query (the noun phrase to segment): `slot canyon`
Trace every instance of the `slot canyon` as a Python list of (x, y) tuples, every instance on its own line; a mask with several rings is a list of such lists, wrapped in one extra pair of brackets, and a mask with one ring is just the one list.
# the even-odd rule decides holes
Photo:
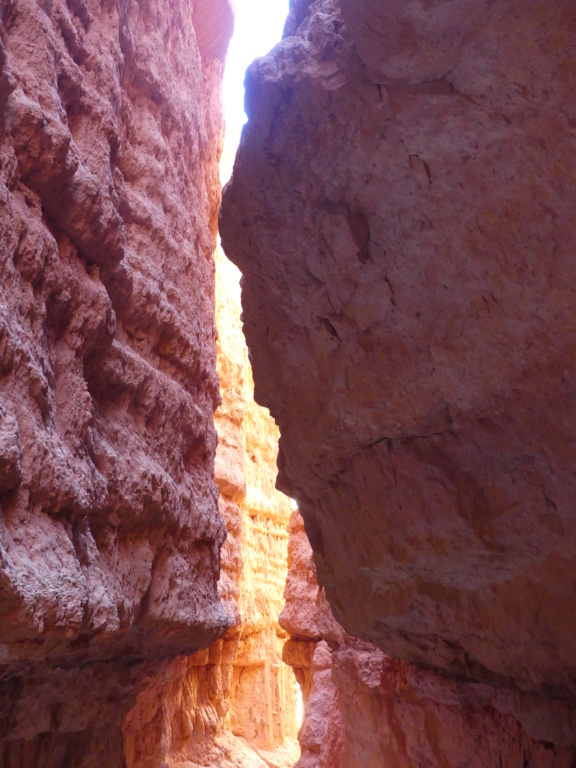
[(230, 0), (0, 0), (0, 768), (576, 768), (576, 399), (576, 7), (568, 0), (291, 0), (282, 40), (246, 71), (246, 125), (229, 182), (222, 192), (218, 165), (223, 147), (222, 79), (235, 16)]

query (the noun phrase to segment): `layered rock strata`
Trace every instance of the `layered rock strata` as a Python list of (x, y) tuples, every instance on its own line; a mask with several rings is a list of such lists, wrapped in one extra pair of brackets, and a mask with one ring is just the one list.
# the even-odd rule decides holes
[(570, 0), (542, 4), (536, 0), (433, 0), (427, 4), (365, 0), (294, 2), (283, 42), (250, 68), (247, 79), (248, 123), (224, 200), (221, 229), (225, 251), (243, 270), (244, 326), (253, 363), (257, 400), (269, 407), (281, 430), (280, 487), (298, 499), (323, 585), (337, 620), (350, 632), (398, 659), (432, 668), (446, 685), (481, 686), (481, 697), (513, 741), (518, 727), (535, 741), (574, 748), (576, 741), (576, 617), (572, 608), (575, 596), (576, 528), (573, 517), (575, 408), (574, 249), (576, 74), (574, 51), (576, 20)]
[(220, 193), (217, 169), (221, 143), (220, 79), (233, 16), (226, 0), (160, 1), (4, 0), (0, 5), (0, 757), (2, 766), (114, 766), (124, 764), (121, 725), (145, 674), (148, 680), (161, 657), (194, 652), (224, 633), (230, 622), (217, 593), (220, 547), (225, 537), (214, 476), (215, 431), (212, 413), (219, 402), (214, 314), (214, 241)]
[(216, 475), (228, 531), (233, 531), (224, 547), (220, 591), (225, 605), (231, 591), (227, 585), (235, 584), (238, 620), (225, 637), (238, 643), (234, 658), (228, 726), (232, 733), (245, 739), (256, 749), (267, 751), (286, 747), (286, 758), (282, 758), (282, 749), (277, 763), (292, 767), (297, 730), (296, 715), (297, 692), (293, 672), (282, 661), (283, 648), (288, 636), (278, 622), (282, 610), (288, 566), (288, 524), (292, 509), (291, 500), (275, 488), (279, 432), (267, 409), (256, 404), (251, 369), (241, 323), (240, 272), (217, 250), (217, 289), (218, 371), (222, 387), (222, 404), (215, 416), (219, 440), (216, 462)]
[(239, 271), (217, 250), (217, 289), (218, 371), (222, 385), (222, 404), (215, 416), (219, 440), (216, 462), (216, 475), (229, 536), (223, 550), (223, 571), (220, 581), (220, 592), (226, 606), (233, 594), (237, 602), (238, 618), (224, 640), (233, 643), (236, 651), (232, 661), (229, 710), (226, 725), (227, 730), (249, 744), (266, 764), (278, 768), (291, 768), (298, 756), (296, 712), (297, 695), (294, 674), (282, 660), (283, 648), (288, 636), (279, 624), (288, 567), (288, 523), (291, 513), (291, 500), (275, 488), (279, 432), (268, 411), (254, 402), (252, 374), (245, 340), (242, 332)]
[(222, 550), (222, 569), (218, 588), (232, 625), (226, 636), (193, 656), (167, 663), (147, 681), (124, 725), (128, 768), (196, 768), (205, 764), (225, 768), (292, 768), (298, 757), (295, 678), (281, 657), (288, 634), (278, 625), (287, 573), (288, 539), (287, 527), (291, 512), (290, 500), (274, 488), (279, 433), (267, 411), (253, 403), (250, 365), (240, 322), (239, 272), (218, 250), (216, 254), (216, 320), (219, 334), (217, 368), (221, 383), (222, 403), (215, 416), (219, 440), (215, 468), (220, 494), (219, 505), (229, 534)]

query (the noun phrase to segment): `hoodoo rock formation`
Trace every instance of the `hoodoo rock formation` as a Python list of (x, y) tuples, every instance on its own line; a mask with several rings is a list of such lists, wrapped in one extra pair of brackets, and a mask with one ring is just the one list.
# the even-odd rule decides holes
[(120, 0), (1, 0), (0, 13), (0, 761), (1, 766), (123, 766), (121, 726), (140, 686), (154, 674), (160, 657), (195, 652), (223, 634), (231, 622), (218, 596), (219, 551), (225, 537), (214, 474), (216, 439), (213, 412), (218, 403), (213, 252), (220, 192), (218, 168), (222, 129), (220, 83), (233, 18), (227, 0)]
[[(249, 117), (222, 210), (221, 231), (225, 252), (243, 271), (244, 326), (253, 365), (257, 400), (269, 407), (281, 430), (279, 487), (298, 499), (322, 584), (337, 619), (347, 631), (403, 663), (383, 661), (393, 672), (394, 685), (381, 682), (370, 666), (370, 697), (380, 684), (400, 691), (405, 683), (455, 712), (469, 738), (479, 719), (492, 724), (502, 765), (569, 765), (576, 755), (576, 525), (574, 514), (576, 447), (575, 211), (576, 203), (576, 17), (572, 0), (432, 0), (426, 3), (395, 0), (307, 0), (293, 3), (283, 42), (248, 70), (246, 103)], [(443, 747), (421, 754), (415, 749), (423, 732), (449, 726), (423, 715), (420, 729), (409, 729), (396, 704), (374, 710), (402, 741), (410, 757), (392, 764), (416, 766), (495, 765), (473, 748), (470, 764)], [(509, 742), (538, 745), (506, 759)], [(377, 748), (362, 765), (384, 765)], [(336, 675), (352, 673), (355, 662), (342, 662)]]

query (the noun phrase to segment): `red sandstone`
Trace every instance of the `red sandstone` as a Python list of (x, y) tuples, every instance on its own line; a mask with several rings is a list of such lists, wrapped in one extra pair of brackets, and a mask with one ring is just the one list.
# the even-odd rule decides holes
[[(517, 739), (517, 727), (537, 742), (576, 747), (576, 614), (573, 609), (576, 532), (573, 513), (575, 449), (574, 228), (576, 147), (572, 128), (576, 112), (575, 19), (572, 1), (463, 0), (422, 3), (318, 0), (295, 3), (283, 43), (251, 67), (247, 80), (248, 123), (224, 200), (221, 222), (223, 247), (243, 272), (244, 326), (253, 362), (257, 399), (271, 410), (281, 429), (280, 487), (298, 499), (323, 585), (336, 617), (348, 631), (406, 663), (428, 665), (447, 685), (480, 686), (482, 702), (492, 708), (502, 740)], [(461, 717), (474, 711), (463, 703)]]
[(215, 343), (213, 250), (219, 201), (218, 162), (221, 140), (220, 80), (232, 19), (228, 3), (178, 0), (169, 4), (156, 0), (135, 3), (63, 1), (6, 0), (0, 4), (0, 498), (0, 710), (3, 766), (123, 765), (121, 725), (144, 676), (149, 680), (161, 657), (196, 651), (223, 633), (230, 622), (217, 595), (219, 550), (225, 536), (214, 478), (215, 431), (212, 414), (219, 401)]

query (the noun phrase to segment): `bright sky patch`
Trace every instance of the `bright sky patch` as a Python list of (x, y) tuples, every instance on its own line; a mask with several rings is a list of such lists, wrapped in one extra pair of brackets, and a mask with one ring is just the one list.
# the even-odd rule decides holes
[(223, 183), (227, 181), (230, 175), (243, 124), (246, 120), (244, 109), (244, 88), (243, 84), (246, 67), (256, 58), (268, 53), (281, 38), (283, 26), (288, 12), (288, 0), (234, 0), (235, 24), (234, 34), (227, 54), (224, 82), (224, 107), (226, 123), (226, 135), (224, 153), (222, 158), (220, 175)]

